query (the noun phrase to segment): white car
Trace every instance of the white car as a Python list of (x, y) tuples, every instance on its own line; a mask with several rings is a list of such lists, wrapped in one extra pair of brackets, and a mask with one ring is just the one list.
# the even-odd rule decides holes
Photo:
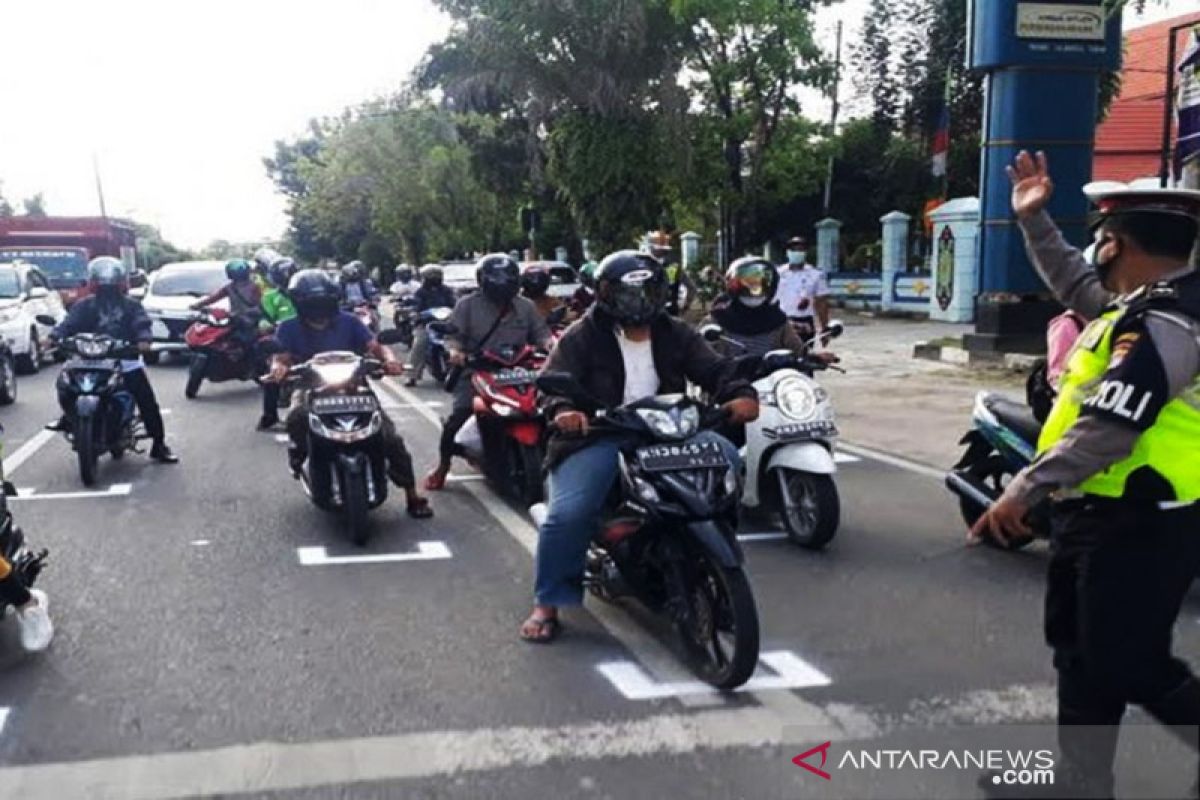
[(53, 327), (37, 322), (38, 315), (49, 316), (59, 323), (66, 317), (66, 311), (58, 292), (52, 290), (44, 274), (34, 264), (19, 261), (0, 264), (0, 335), (7, 341), (15, 358), (17, 371), (28, 374), (37, 372), (52, 349), (48, 336)]
[[(152, 273), (142, 303), (152, 321), (153, 350), (147, 356), (148, 363), (156, 363), (161, 353), (186, 353), (188, 348), (184, 340), (184, 334), (196, 315), (190, 308), (196, 301), (217, 290), (227, 282), (224, 261), (194, 261), (168, 264)], [(223, 300), (213, 306), (229, 310), (228, 301)]]

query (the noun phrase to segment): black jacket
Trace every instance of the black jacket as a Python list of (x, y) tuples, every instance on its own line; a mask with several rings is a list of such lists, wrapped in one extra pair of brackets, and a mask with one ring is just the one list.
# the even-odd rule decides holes
[[(733, 361), (719, 356), (697, 331), (681, 320), (663, 314), (652, 324), (651, 347), (660, 383), (659, 394), (683, 393), (688, 381), (698, 385), (719, 402), (739, 397), (757, 398), (757, 394), (749, 381), (735, 377)], [(586, 393), (605, 406), (618, 406), (623, 402), (625, 381), (624, 364), (615, 331), (615, 321), (594, 305), (584, 317), (568, 329), (552, 351), (543, 372), (568, 372), (579, 381)], [(586, 444), (587, 439), (554, 434), (549, 442), (548, 463), (553, 466)], [(575, 407), (567, 398), (543, 394), (541, 405), (547, 419), (552, 420), (556, 414)]]
[(423, 286), (415, 291), (412, 296), (416, 303), (416, 311), (423, 311), (433, 308), (443, 307), (452, 308), (456, 305), (457, 299), (454, 291), (451, 287), (443, 285), (438, 287), (429, 287)]
[(140, 302), (128, 297), (121, 297), (117, 303), (102, 303), (94, 296), (89, 296), (73, 304), (67, 316), (52, 333), (54, 338), (62, 339), (81, 333), (104, 334), (120, 340), (135, 343), (152, 341), (152, 322)]

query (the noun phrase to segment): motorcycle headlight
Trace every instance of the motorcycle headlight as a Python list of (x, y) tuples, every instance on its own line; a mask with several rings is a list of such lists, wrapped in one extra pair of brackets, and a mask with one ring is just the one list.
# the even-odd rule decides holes
[(110, 343), (105, 341), (100, 341), (83, 339), (76, 342), (76, 348), (79, 354), (87, 358), (99, 358), (105, 356), (108, 352), (110, 348)]
[(333, 386), (337, 386), (347, 383), (355, 377), (358, 367), (357, 361), (347, 363), (332, 363), (319, 365), (314, 370), (323, 384)]
[(700, 423), (700, 410), (695, 406), (690, 406), (679, 412), (679, 425), (680, 435), (684, 437), (689, 437), (693, 435), (698, 431)]
[(676, 409), (667, 410), (655, 409), (638, 409), (637, 413), (640, 419), (660, 437), (680, 439), (694, 435), (699, 427), (700, 418), (699, 409), (693, 405), (682, 410)]
[(775, 391), (776, 403), (781, 412), (787, 417), (797, 420), (808, 420), (814, 413), (817, 406), (817, 398), (811, 387), (802, 379), (794, 377), (782, 380), (777, 386)]
[(739, 474), (735, 467), (730, 467), (726, 472), (724, 478), (724, 489), (726, 495), (733, 495), (739, 492), (740, 486)]

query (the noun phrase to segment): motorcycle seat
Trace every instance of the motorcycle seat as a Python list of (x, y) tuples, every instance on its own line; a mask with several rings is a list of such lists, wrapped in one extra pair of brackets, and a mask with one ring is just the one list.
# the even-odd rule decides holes
[(989, 395), (984, 402), (985, 406), (997, 419), (1000, 423), (1011, 430), (1027, 442), (1036, 444), (1040, 436), (1042, 425), (1035, 417), (1027, 405), (996, 395)]

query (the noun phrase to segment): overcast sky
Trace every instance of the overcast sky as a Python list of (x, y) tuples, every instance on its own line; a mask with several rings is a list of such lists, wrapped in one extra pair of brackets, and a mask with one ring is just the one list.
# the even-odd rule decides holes
[[(51, 214), (95, 214), (98, 208), (91, 164), (94, 153), (100, 164), (109, 214), (128, 215), (159, 226), (168, 238), (186, 246), (201, 246), (216, 237), (239, 241), (280, 236), (285, 224), (282, 205), (260, 163), (275, 141), (301, 132), (310, 117), (336, 114), (349, 105), (392, 91), (407, 77), (428, 45), (443, 36), (449, 24), (425, 0), (38, 0), (5, 0), (0, 58), (0, 183), (11, 202), (42, 190)], [(852, 42), (870, 0), (848, 0), (821, 14), (820, 27), (832, 51), (834, 20), (847, 19), (846, 42)], [(1150, 13), (1160, 18), (1194, 9), (1196, 0), (1174, 0)], [(824, 113), (820, 100), (812, 99), (807, 113)]]

